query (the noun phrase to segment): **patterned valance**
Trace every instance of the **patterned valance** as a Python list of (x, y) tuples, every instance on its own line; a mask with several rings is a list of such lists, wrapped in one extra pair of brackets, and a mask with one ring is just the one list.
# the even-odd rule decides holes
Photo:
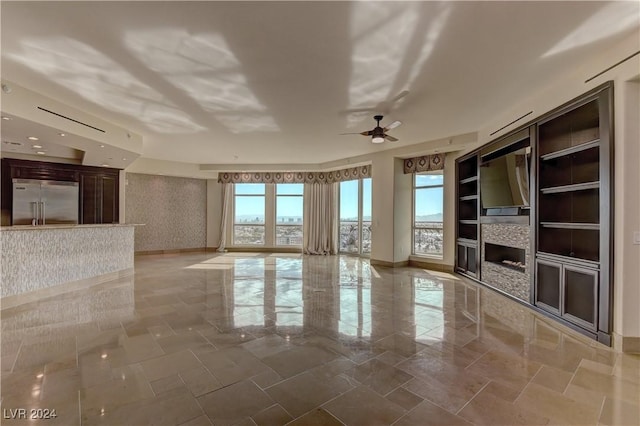
[(431, 155), (423, 156), (407, 159), (404, 160), (404, 173), (407, 174), (418, 172), (438, 170), (444, 169), (445, 154), (435, 154)]
[(325, 184), (371, 177), (371, 165), (367, 165), (340, 170), (323, 172), (227, 172), (219, 173), (218, 178), (218, 183), (325, 183)]

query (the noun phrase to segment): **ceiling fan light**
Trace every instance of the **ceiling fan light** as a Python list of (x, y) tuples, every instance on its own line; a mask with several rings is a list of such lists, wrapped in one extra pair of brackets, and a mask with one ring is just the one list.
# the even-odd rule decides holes
[(372, 139), (372, 143), (383, 143), (385, 140), (383, 136), (373, 136)]

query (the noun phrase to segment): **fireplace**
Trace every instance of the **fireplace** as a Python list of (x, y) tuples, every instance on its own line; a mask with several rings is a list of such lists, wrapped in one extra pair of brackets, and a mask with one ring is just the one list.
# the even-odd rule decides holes
[(525, 271), (526, 253), (524, 249), (522, 249), (490, 243), (485, 243), (485, 261), (497, 264), (507, 268), (515, 270), (524, 273)]

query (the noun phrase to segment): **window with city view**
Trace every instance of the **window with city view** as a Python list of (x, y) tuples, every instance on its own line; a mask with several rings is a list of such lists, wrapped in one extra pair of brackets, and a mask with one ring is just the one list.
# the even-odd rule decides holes
[(340, 251), (343, 252), (359, 254), (368, 254), (371, 250), (371, 178), (364, 179), (340, 182), (340, 220), (339, 235)]
[(441, 171), (424, 172), (414, 174), (414, 199), (413, 232), (413, 253), (419, 255), (425, 255), (442, 257), (443, 253), (443, 172)]
[(303, 237), (303, 194), (304, 186), (300, 183), (294, 184), (276, 184), (276, 225), (275, 227), (276, 245), (291, 246), (301, 246)]
[(234, 214), (233, 243), (239, 245), (265, 245), (265, 184), (235, 184), (234, 187), (235, 194), (234, 199)]

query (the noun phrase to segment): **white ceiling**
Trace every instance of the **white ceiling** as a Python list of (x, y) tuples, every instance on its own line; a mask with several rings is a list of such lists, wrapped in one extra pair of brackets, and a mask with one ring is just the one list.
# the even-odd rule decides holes
[[(143, 135), (143, 157), (203, 164), (319, 163), (474, 131), (527, 92), (546, 85), (557, 74), (601, 52), (639, 29), (639, 2), (156, 2), (2, 2), (2, 77)], [(403, 125), (389, 132), (401, 141), (374, 146), (365, 136), (338, 134), (368, 130), (374, 126), (373, 114), (386, 113), (382, 125), (401, 119)], [(409, 93), (396, 102), (391, 101), (406, 89)]]

